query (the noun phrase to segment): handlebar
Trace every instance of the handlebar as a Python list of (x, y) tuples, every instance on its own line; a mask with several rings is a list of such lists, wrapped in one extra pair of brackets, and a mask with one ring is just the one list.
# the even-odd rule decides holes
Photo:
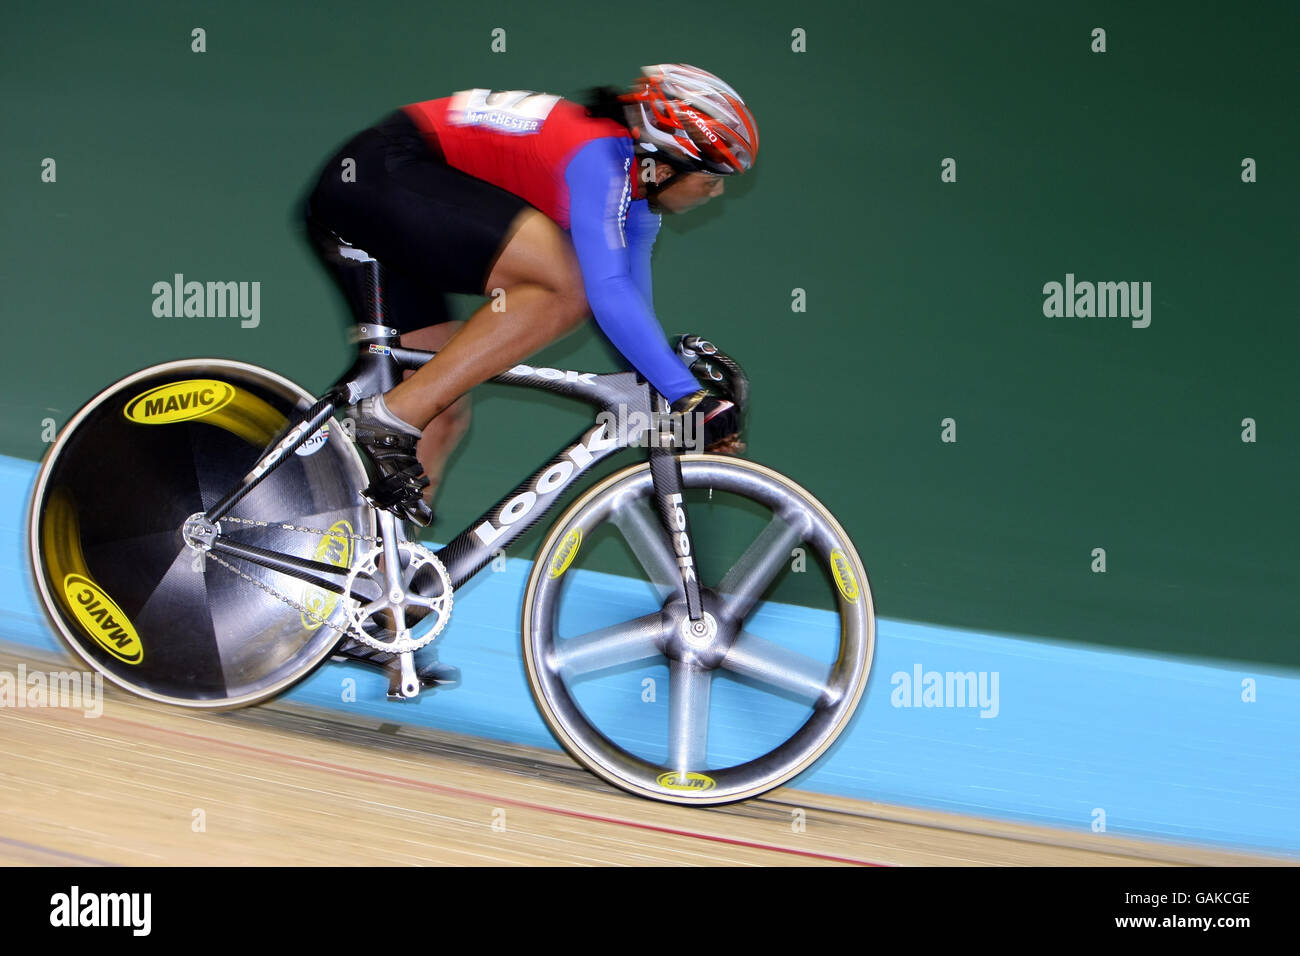
[(703, 386), (734, 402), (742, 424), (747, 410), (749, 398), (749, 382), (744, 370), (733, 358), (699, 335), (688, 334), (682, 336), (677, 345), (678, 353)]

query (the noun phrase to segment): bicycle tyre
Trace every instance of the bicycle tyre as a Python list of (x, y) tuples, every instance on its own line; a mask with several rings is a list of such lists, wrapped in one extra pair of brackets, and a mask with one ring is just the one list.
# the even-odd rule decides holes
[[(286, 378), (251, 364), (221, 359), (187, 359), (145, 368), (106, 388), (78, 410), (58, 436), (38, 473), (28, 521), (29, 557), (41, 603), (56, 632), (77, 656), (118, 686), (143, 697), (181, 706), (218, 709), (250, 705), (280, 692), (319, 665), (338, 642), (340, 634), (320, 622), (340, 622), (344, 611), (338, 596), (240, 559), (229, 559), (247, 578), (190, 549), (180, 534), (184, 518), (206, 510), (235, 485), (283, 429), (288, 416), (313, 404), (313, 396)], [(324, 427), (235, 507), (235, 515), (272, 522), (270, 528), (228, 523), (223, 536), (346, 567), (355, 549), (346, 534), (375, 534), (374, 512), (356, 494), (367, 482), (359, 452), (336, 425)], [(254, 581), (289, 594), (313, 614), (305, 614), (258, 588)], [(290, 532), (276, 526), (283, 521), (328, 530), (324, 536)]]
[[(647, 462), (610, 475), (577, 499), (558, 519), (540, 547), (525, 593), (521, 636), (528, 680), (541, 715), (556, 738), (582, 765), (619, 788), (655, 800), (688, 805), (710, 805), (751, 798), (783, 784), (812, 766), (845, 730), (863, 696), (874, 652), (875, 614), (867, 574), (850, 539), (830, 512), (801, 486), (767, 467), (731, 456), (682, 455), (681, 467), (685, 489), (719, 489), (769, 508), (774, 518), (718, 586), (733, 581), (705, 601), (721, 621), (729, 601), (750, 602), (743, 572), (732, 581), (732, 573), (753, 555), (770, 570), (790, 560), (790, 542), (801, 541), (821, 560), (839, 619), (838, 650), (821, 678), (816, 663), (744, 629), (778, 570), (771, 570), (734, 628), (739, 635), (728, 648), (709, 651), (721, 661), (709, 667), (680, 641), (672, 645), (665, 634), (681, 625), (685, 611), (675, 559), (651, 505), (652, 485)], [(666, 761), (648, 758), (602, 732), (579, 702), (568, 671), (590, 666), (592, 673), (630, 665), (639, 679), (638, 666), (656, 658), (647, 652), (652, 643), (667, 660), (670, 673), (669, 736), (692, 736), (690, 704), (682, 704), (682, 716), (674, 718), (672, 696), (680, 686), (684, 702), (702, 686), (699, 676), (678, 678), (693, 667), (756, 681), (772, 680), (772, 692), (808, 697), (811, 714), (781, 745), (731, 766), (691, 765), (706, 760), (708, 743), (668, 741)], [(642, 566), (659, 564), (647, 575), (658, 582), (660, 598), (676, 586), (656, 621), (653, 610), (642, 617), (583, 635), (575, 645), (557, 636), (562, 586), (575, 556), (594, 532), (621, 514), (624, 524), (640, 524), (642, 544), (660, 535), (659, 557), (642, 561)], [(710, 705), (709, 688), (702, 689), (705, 739)], [(625, 685), (622, 705), (627, 712), (637, 707)], [(692, 531), (696, 530), (697, 507), (691, 504)]]

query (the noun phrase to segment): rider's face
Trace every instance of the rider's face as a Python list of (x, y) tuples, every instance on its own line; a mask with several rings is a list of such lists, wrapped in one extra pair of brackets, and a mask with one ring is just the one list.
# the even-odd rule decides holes
[(723, 177), (708, 172), (697, 172), (675, 173), (667, 164), (659, 164), (655, 170), (657, 182), (662, 184), (655, 197), (656, 205), (664, 212), (681, 213), (698, 207), (724, 191)]

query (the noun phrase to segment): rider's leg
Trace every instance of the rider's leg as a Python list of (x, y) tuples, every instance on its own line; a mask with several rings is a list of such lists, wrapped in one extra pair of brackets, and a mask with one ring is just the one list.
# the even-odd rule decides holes
[[(522, 198), (446, 165), (407, 115), (399, 111), (353, 139), (325, 164), (308, 202), (311, 217), (350, 244), (429, 289), (447, 293), (488, 294), (502, 289), (496, 310), (486, 304), (449, 340), (436, 358), (386, 395), (369, 396), (349, 410), (355, 421), (356, 436), (380, 474), (366, 491), (375, 500), (424, 525), (430, 509), (419, 493), (428, 482), (416, 452), (427, 424), (473, 387), (510, 367), (578, 325), (588, 313), (581, 277), (567, 234)], [(405, 333), (440, 321), (398, 322), (391, 314), (388, 321)], [(345, 181), (338, 171), (354, 164), (368, 173)], [(391, 282), (387, 282), (386, 307), (391, 305)]]
[(483, 292), (491, 296), (449, 340), (432, 360), (384, 396), (388, 409), (402, 420), (422, 428), (474, 387), (520, 362), (581, 324), (589, 312), (577, 259), (568, 236), (555, 222), (531, 207), (519, 212), (491, 269)]
[[(448, 458), (469, 427), (471, 414), (470, 396), (465, 394), (444, 411), (432, 419), (424, 429), (416, 450), (417, 457), (431, 482), (424, 492), (426, 501), (431, 505), (436, 494)], [(415, 330), (401, 335), (401, 342), (404, 347), (437, 352), (465, 324), (461, 322), (445, 322), (440, 324)], [(407, 369), (403, 378), (409, 378), (415, 373)]]

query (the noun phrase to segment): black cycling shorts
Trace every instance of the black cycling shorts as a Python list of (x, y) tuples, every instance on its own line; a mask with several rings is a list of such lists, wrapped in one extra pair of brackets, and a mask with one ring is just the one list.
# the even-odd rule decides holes
[[(408, 115), (399, 110), (349, 140), (325, 165), (304, 209), (306, 216), (381, 262), (385, 301), (388, 323), (403, 333), (451, 319), (444, 292), (484, 295), (486, 282), (520, 212), (532, 206), (514, 194), (448, 166)], [(358, 319), (365, 319), (361, 269), (333, 269)], [(343, 181), (344, 159), (355, 161), (355, 182)]]

